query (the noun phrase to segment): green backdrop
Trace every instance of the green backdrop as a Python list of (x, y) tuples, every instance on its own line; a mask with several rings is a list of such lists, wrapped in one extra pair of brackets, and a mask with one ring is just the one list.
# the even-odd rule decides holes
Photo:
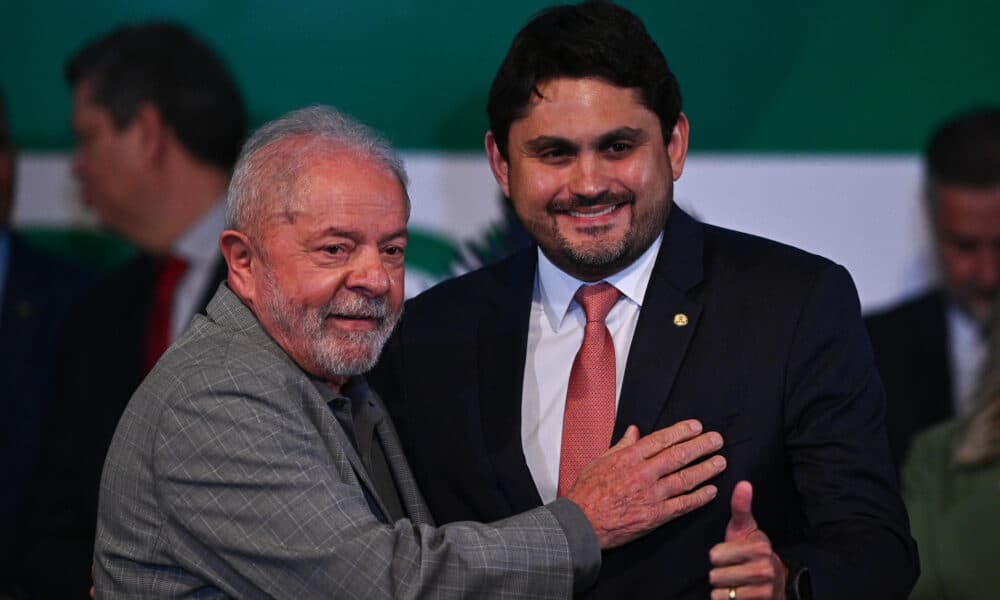
[[(25, 150), (65, 150), (73, 144), (68, 128), (69, 95), (60, 77), (64, 58), (85, 41), (120, 23), (155, 17), (182, 20), (212, 42), (226, 58), (244, 89), (253, 125), (308, 103), (333, 103), (387, 133), (402, 149), (478, 151), (485, 128), (484, 99), (492, 76), (515, 31), (545, 3), (520, 0), (489, 2), (375, 0), (370, 2), (227, 0), (107, 0), (38, 2), (3, 0), (0, 4), (0, 78), (12, 107), (14, 140)], [(700, 2), (622, 2), (642, 16), (680, 78), (687, 111), (693, 122), (693, 151), (850, 151), (911, 152), (919, 148), (931, 126), (949, 113), (981, 102), (1000, 102), (1000, 51), (1000, 3), (986, 0), (920, 0), (710, 1)]]

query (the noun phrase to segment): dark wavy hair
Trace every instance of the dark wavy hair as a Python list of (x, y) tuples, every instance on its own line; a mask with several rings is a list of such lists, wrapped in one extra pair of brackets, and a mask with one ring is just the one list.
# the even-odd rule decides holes
[(951, 118), (940, 126), (930, 137), (925, 154), (927, 175), (930, 182), (936, 184), (947, 184), (965, 187), (985, 188), (1000, 184), (1000, 107), (985, 106), (963, 112)]
[(246, 112), (239, 89), (222, 61), (210, 47), (181, 25), (164, 22), (151, 22), (121, 27), (89, 43), (69, 58), (65, 66), (65, 77), (71, 88), (87, 81), (92, 87), (92, 102), (110, 111), (115, 128), (122, 129), (132, 122), (140, 106), (147, 102), (154, 104), (181, 142), (194, 156), (207, 163), (229, 170), (235, 162), (246, 134)]
[(630, 11), (609, 2), (595, 1), (577, 5), (564, 5), (548, 8), (537, 14), (516, 36), (492, 83), (487, 105), (490, 126), (501, 154), (506, 158), (509, 129), (514, 121), (524, 116), (532, 95), (540, 97), (538, 86), (555, 78), (598, 78), (620, 87), (638, 89), (642, 104), (659, 116), (664, 142), (668, 140), (681, 110), (681, 96), (678, 83), (665, 58), (639, 18)]

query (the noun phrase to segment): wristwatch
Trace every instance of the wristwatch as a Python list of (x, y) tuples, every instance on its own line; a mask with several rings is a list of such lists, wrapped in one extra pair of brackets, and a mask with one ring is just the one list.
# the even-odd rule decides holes
[(789, 566), (788, 576), (786, 580), (785, 593), (786, 600), (812, 600), (812, 593), (811, 580), (808, 567), (802, 566)]

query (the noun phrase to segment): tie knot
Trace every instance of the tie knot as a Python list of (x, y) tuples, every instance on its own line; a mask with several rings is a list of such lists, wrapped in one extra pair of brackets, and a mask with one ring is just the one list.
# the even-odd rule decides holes
[(575, 299), (583, 308), (587, 322), (604, 322), (608, 314), (620, 297), (620, 292), (612, 285), (606, 282), (602, 282), (594, 285), (585, 285), (580, 287), (575, 294)]

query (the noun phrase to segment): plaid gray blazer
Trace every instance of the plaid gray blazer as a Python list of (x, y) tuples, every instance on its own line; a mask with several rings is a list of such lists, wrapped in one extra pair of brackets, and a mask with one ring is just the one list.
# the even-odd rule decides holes
[(103, 471), (95, 553), (95, 582), (98, 598), (184, 597), (293, 598), (569, 598), (573, 584), (572, 559), (565, 534), (553, 513), (544, 507), (492, 524), (461, 523), (435, 528), (403, 456), (394, 429), (387, 419), (377, 431), (409, 518), (387, 526), (373, 517), (361, 487), (381, 502), (342, 429), (311, 381), (264, 331), (250, 310), (223, 283), (206, 310), (170, 349), (133, 396), (117, 428)]

